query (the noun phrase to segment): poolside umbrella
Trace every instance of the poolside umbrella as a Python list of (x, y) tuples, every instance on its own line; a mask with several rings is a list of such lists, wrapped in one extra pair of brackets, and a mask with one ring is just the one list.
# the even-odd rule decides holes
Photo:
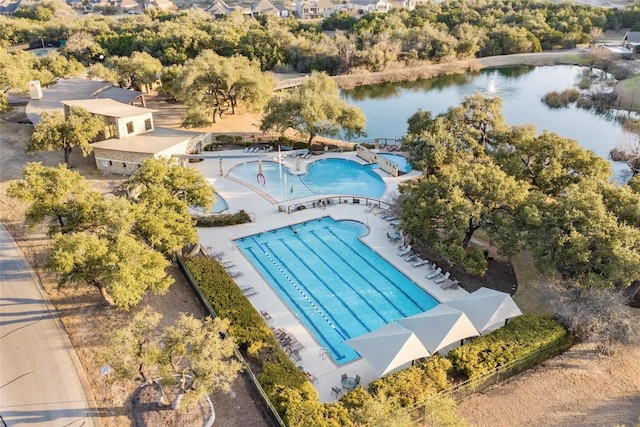
[(522, 313), (509, 294), (502, 292), (486, 288), (481, 288), (459, 299), (447, 301), (446, 305), (456, 308), (464, 312), (479, 332), (482, 333), (489, 332), (504, 325), (509, 318), (520, 316)]
[(392, 322), (378, 329), (364, 335), (344, 341), (350, 346), (358, 352), (368, 363), (380, 378), (394, 369), (419, 358), (426, 357), (430, 355), (428, 351), (413, 332), (396, 323)]
[(397, 320), (397, 322), (406, 328), (414, 332), (417, 337), (428, 350), (432, 354), (452, 344), (467, 338), (480, 335), (467, 316), (461, 311), (443, 304), (439, 305), (427, 311), (408, 317)]

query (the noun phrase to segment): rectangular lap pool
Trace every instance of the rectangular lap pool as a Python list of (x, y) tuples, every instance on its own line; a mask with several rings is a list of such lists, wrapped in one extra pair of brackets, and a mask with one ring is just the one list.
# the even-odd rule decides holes
[(364, 224), (353, 221), (336, 221), (328, 216), (319, 219), (238, 239), (236, 244), (269, 284), (315, 337), (322, 347), (326, 347), (337, 364), (343, 364), (358, 358), (358, 354), (343, 342), (348, 339), (354, 338), (383, 326), (391, 321), (425, 311), (436, 306), (438, 302), (359, 239), (368, 231)]

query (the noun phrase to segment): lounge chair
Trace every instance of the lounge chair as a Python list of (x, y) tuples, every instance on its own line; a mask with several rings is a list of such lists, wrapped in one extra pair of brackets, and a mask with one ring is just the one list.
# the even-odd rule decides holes
[(445, 290), (450, 289), (457, 289), (459, 282), (458, 280), (452, 280), (450, 279), (440, 285), (441, 289)]
[(436, 270), (430, 273), (429, 273), (425, 276), (427, 279), (431, 279), (435, 278), (441, 274), (442, 270), (439, 266)]
[(412, 253), (403, 259), (407, 262), (410, 262), (415, 261), (418, 257), (414, 254)]
[(430, 261), (425, 260), (421, 258), (417, 258), (417, 259), (413, 264), (412, 262), (412, 267), (418, 267), (423, 265), (429, 262)]
[(431, 264), (427, 266), (427, 274), (429, 274), (433, 272), (438, 268), (436, 264), (435, 263), (431, 263)]
[(250, 291), (243, 292), (243, 295), (246, 297), (254, 296), (254, 295), (258, 294), (258, 291), (254, 290), (250, 290)]
[(391, 220), (389, 224), (394, 227), (396, 227), (400, 225), (400, 220), (396, 220), (398, 219), (394, 220)]
[(224, 268), (228, 270), (229, 269), (235, 267), (236, 265), (235, 263), (231, 263), (229, 264), (223, 265)]
[[(246, 286), (242, 286), (238, 288), (243, 292), (255, 289), (251, 286), (247, 285)], [(275, 334), (275, 331), (274, 332)]]
[(317, 377), (314, 376), (314, 375), (307, 371), (303, 371), (303, 372), (310, 382), (315, 383), (319, 382), (318, 381)]
[[(208, 256), (212, 258), (218, 259), (225, 255), (225, 252), (221, 251), (217, 252), (214, 252), (208, 253)], [(208, 249), (210, 249), (209, 247)]]
[(244, 273), (240, 271), (235, 271), (237, 272), (229, 272), (229, 275), (233, 278), (237, 278), (243, 276)]
[(450, 273), (451, 272), (447, 272), (443, 275), (440, 276), (442, 277), (439, 277), (433, 280), (435, 284), (440, 284), (444, 282), (448, 279), (449, 279)]
[(249, 151), (249, 147), (245, 147), (244, 152), (244, 153), (248, 153)]
[(303, 156), (302, 157), (303, 159), (307, 159), (311, 157), (313, 155), (310, 153), (308, 153)]
[(398, 252), (399, 257), (400, 256), (404, 256), (410, 253), (413, 246), (409, 245), (408, 246)]
[(261, 315), (265, 321), (270, 322), (268, 321), (272, 321), (272, 317), (267, 311), (261, 310), (260, 311)]
[(395, 213), (394, 213), (390, 211), (387, 211), (379, 217), (385, 220), (390, 220), (395, 217)]

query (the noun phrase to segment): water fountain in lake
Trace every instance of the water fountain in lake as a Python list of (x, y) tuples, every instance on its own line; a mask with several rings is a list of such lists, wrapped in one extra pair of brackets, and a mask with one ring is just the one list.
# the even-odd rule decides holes
[(487, 89), (487, 93), (490, 94), (495, 94), (497, 91), (495, 80), (492, 79), (489, 84)]

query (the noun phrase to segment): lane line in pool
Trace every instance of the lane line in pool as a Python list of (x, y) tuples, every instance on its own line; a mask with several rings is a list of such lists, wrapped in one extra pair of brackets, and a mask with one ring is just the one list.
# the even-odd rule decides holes
[[(326, 243), (323, 239), (318, 236), (316, 232), (312, 232), (311, 234), (330, 252), (343, 261), (347, 268), (349, 269), (357, 276), (366, 283), (373, 289), (392, 307), (401, 315), (398, 317), (405, 317), (407, 316), (406, 312), (399, 307), (376, 286), (363, 275), (358, 269), (354, 268), (352, 264), (347, 262), (336, 252), (332, 246)], [(368, 267), (379, 274), (398, 290), (399, 288), (391, 280), (378, 269), (365, 259), (361, 258)], [(329, 231), (330, 234), (348, 248), (353, 253), (358, 253), (341, 239), (340, 239), (334, 234)], [(380, 314), (380, 316), (388, 322), (390, 320)], [(416, 303), (412, 299), (408, 298), (411, 302)]]
[[(382, 271), (356, 251), (352, 247), (348, 245), (346, 246), (351, 250), (353, 254), (364, 262), (377, 272), (383, 277), (394, 287), (406, 297), (410, 301), (414, 304), (416, 308), (423, 311), (423, 307), (416, 301), (402, 288), (397, 286), (395, 282)], [(338, 240), (342, 242), (344, 241), (340, 237), (332, 230), (327, 227), (323, 227)], [(348, 263), (349, 267), (357, 274), (360, 275), (359, 271), (355, 269)], [(397, 309), (402, 314), (403, 318), (407, 316), (403, 310)], [(327, 246), (329, 250), (333, 250), (328, 244)], [(371, 284), (373, 288), (379, 291), (373, 284)], [(412, 282), (418, 289), (419, 287)], [(399, 270), (395, 270), (402, 274)], [(408, 277), (407, 280), (411, 280)], [(395, 307), (397, 306), (391, 304)]]
[[(333, 324), (338, 324), (339, 326), (335, 329), (343, 339), (347, 339), (351, 337), (350, 335), (340, 324), (326, 307), (313, 293), (309, 291), (307, 287), (303, 285), (303, 281), (299, 279), (298, 275), (287, 267), (287, 271), (296, 279), (297, 284), (289, 277), (285, 273), (285, 277), (295, 288), (302, 287), (307, 295), (313, 296), (316, 304), (320, 306), (324, 312), (323, 317), (331, 317)], [(322, 284), (325, 288), (331, 292), (332, 290), (313, 270), (309, 265), (300, 258), (296, 252), (292, 251), (288, 245), (284, 244), (283, 239), (279, 239), (283, 244), (283, 248), (287, 250)], [(370, 331), (370, 330), (355, 313), (342, 299), (338, 298), (338, 300), (343, 307), (352, 314), (355, 319), (367, 330)], [(281, 264), (286, 264), (276, 255), (276, 251), (270, 248), (269, 243), (263, 244), (268, 247), (271, 254), (276, 257)]]
[[(297, 307), (299, 312), (307, 321), (307, 326), (315, 330), (319, 338), (320, 337), (323, 344), (330, 349), (336, 361), (338, 361), (347, 357), (339, 351), (332, 343), (332, 341), (325, 336), (315, 323), (308, 315), (306, 311), (297, 303), (295, 299), (291, 298), (287, 291), (259, 258), (251, 245), (241, 249), (243, 249), (252, 255), (258, 264), (262, 267), (263, 271), (271, 277), (273, 282), (281, 289), (281, 295), (287, 297), (293, 306)], [(262, 251), (265, 256), (267, 253), (259, 242), (253, 241)], [(336, 328), (333, 329), (338, 332)]]
[[(411, 301), (418, 310), (423, 311), (426, 309), (408, 293), (407, 294), (407, 290), (401, 287), (397, 286), (395, 281), (389, 277), (381, 270), (374, 264), (365, 258), (357, 251), (350, 246), (348, 246), (356, 257), (360, 258), (361, 260), (369, 265), (383, 277), (388, 280), (391, 285), (399, 291), (410, 301)], [(415, 282), (410, 279), (399, 270), (397, 268), (393, 267), (395, 271), (402, 275), (409, 281), (418, 289), (422, 292), (427, 293), (422, 287), (417, 285)], [(338, 235), (332, 230), (328, 229), (330, 233), (334, 235), (336, 239), (342, 241), (342, 238)], [(407, 315), (403, 312), (399, 311), (405, 316)], [(432, 300), (434, 298), (429, 295), (429, 296)]]
[[(318, 254), (306, 241), (300, 240), (300, 242), (307, 250), (311, 251), (318, 261), (320, 262), (335, 275), (335, 279), (338, 280), (348, 288), (352, 290), (354, 294), (362, 301), (385, 323), (389, 321), (386, 317), (381, 314), (370, 301), (363, 297), (361, 293), (348, 282), (325, 260), (321, 257)], [(325, 286), (329, 291), (335, 295), (336, 291), (325, 282), (309, 267), (312, 272)], [(365, 325), (353, 311), (349, 308), (348, 308), (369, 333), (372, 329), (370, 325)], [(318, 240), (322, 241), (312, 231), (308, 234), (312, 235)], [(346, 302), (343, 302), (342, 298), (338, 298), (347, 308)], [(306, 262), (300, 260), (307, 266)]]

